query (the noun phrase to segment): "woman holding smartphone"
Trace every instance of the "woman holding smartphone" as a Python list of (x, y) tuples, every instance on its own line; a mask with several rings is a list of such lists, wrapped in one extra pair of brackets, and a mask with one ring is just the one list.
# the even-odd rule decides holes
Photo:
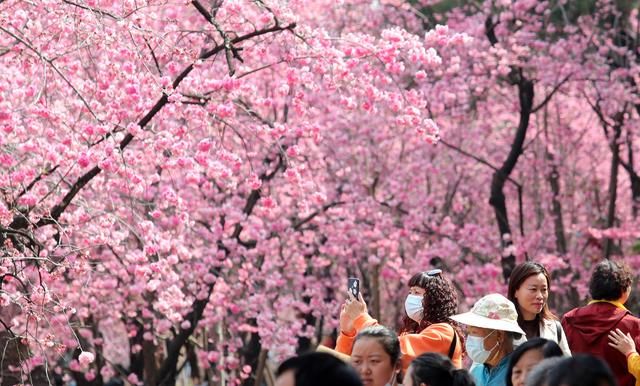
[[(450, 281), (443, 276), (440, 269), (415, 274), (408, 282), (408, 293), (405, 303), (405, 314), (403, 320), (403, 326), (399, 333), (403, 369), (407, 369), (411, 361), (416, 357), (425, 352), (436, 352), (449, 357), (457, 368), (462, 368), (463, 335), (458, 323), (449, 318), (457, 312), (457, 296), (454, 288)], [(340, 331), (335, 351), (350, 355), (352, 350), (354, 339), (359, 331), (367, 327), (379, 324), (368, 313), (367, 307), (361, 294), (356, 298), (349, 292), (349, 297), (342, 307), (340, 318)]]

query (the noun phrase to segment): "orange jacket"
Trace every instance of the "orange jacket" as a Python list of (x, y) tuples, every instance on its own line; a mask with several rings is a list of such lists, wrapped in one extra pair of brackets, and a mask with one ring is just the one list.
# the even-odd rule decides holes
[[(454, 330), (452, 326), (446, 323), (436, 323), (427, 327), (419, 333), (415, 334), (405, 333), (399, 336), (399, 338), (402, 354), (402, 360), (403, 370), (406, 371), (411, 361), (418, 356), (424, 353), (433, 352), (448, 356), (452, 340), (454, 336)], [(341, 332), (338, 338), (336, 346), (336, 351), (350, 355), (355, 337), (360, 330), (370, 326), (377, 325), (377, 321), (367, 314), (363, 313), (356, 318), (354, 322), (354, 326), (356, 333), (352, 335), (347, 335)], [(452, 360), (453, 364), (458, 368), (462, 368), (462, 344), (458, 336)]]

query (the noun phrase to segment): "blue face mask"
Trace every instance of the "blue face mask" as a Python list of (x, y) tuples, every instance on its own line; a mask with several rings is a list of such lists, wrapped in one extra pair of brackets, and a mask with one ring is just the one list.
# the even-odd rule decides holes
[(409, 294), (405, 301), (405, 310), (409, 318), (410, 318), (418, 323), (422, 320), (423, 316), (423, 305), (422, 307), (423, 296), (417, 295)]
[(489, 358), (493, 350), (498, 346), (498, 342), (489, 350), (484, 349), (484, 340), (496, 331), (496, 329), (484, 337), (481, 337), (469, 335), (466, 339), (465, 346), (467, 353), (472, 360), (476, 363), (485, 363)]

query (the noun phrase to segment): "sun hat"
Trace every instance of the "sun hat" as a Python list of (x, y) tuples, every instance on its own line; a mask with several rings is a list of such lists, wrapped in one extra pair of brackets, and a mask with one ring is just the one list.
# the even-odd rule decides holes
[(469, 312), (464, 313), (451, 316), (453, 320), (466, 325), (483, 328), (513, 332), (525, 335), (525, 333), (517, 323), (518, 315), (514, 304), (501, 294), (490, 294), (483, 297), (477, 301)]

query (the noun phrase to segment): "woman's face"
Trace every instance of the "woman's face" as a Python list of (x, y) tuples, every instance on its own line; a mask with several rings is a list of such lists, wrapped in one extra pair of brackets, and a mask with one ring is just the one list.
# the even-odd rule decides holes
[(532, 275), (525, 279), (520, 286), (515, 292), (514, 297), (515, 297), (522, 315), (525, 320), (533, 320), (537, 314), (541, 312), (548, 298), (548, 289), (546, 276), (542, 273), (538, 274)]
[(385, 351), (378, 339), (369, 337), (365, 337), (357, 340), (354, 345), (351, 356), (351, 362), (359, 374), (364, 386), (383, 386), (388, 382), (392, 384), (392, 379), (396, 373), (390, 357)]
[(543, 354), (541, 349), (531, 349), (524, 353), (515, 364), (513, 368), (511, 377), (511, 381), (514, 386), (524, 386), (526, 378), (531, 369), (540, 362), (544, 359)]
[(412, 286), (411, 288), (410, 286), (409, 294), (413, 295), (424, 296), (424, 295), (426, 292), (426, 290), (424, 288), (416, 286)]

